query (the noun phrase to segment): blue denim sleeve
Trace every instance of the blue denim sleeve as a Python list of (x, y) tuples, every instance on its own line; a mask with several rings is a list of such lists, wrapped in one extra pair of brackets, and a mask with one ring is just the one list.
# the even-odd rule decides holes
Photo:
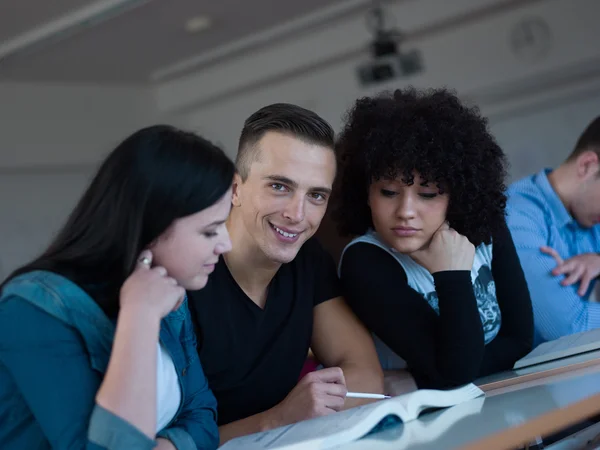
[(154, 448), (155, 442), (126, 421), (95, 404), (95, 396), (102, 379), (102, 375), (92, 369), (82, 339), (74, 329), (17, 296), (0, 301), (0, 365), (8, 373), (18, 395), (10, 396), (8, 401), (0, 403), (0, 417), (8, 417), (8, 407), (15, 411), (29, 410), (37, 426), (11, 430), (11, 421), (3, 421), (0, 426), (10, 433), (30, 433), (32, 429), (39, 429), (53, 449), (83, 449), (92, 450), (149, 449)]
[(187, 373), (183, 376), (184, 398), (184, 405), (178, 417), (172, 426), (158, 433), (157, 437), (169, 438), (178, 450), (196, 449), (209, 450), (216, 449), (219, 444), (219, 434), (217, 422), (217, 402), (208, 385), (207, 379), (201, 366), (196, 347), (196, 339), (190, 315), (185, 302), (186, 314), (180, 337), (184, 352), (188, 361)]

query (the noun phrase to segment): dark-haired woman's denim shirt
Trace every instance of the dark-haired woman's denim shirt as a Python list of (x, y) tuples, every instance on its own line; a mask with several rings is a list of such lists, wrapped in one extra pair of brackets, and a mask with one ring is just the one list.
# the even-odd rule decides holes
[[(46, 449), (152, 449), (156, 443), (131, 424), (96, 404), (95, 397), (108, 365), (115, 329), (115, 325), (83, 290), (65, 278), (51, 272), (35, 271), (17, 277), (6, 284), (0, 296), (0, 449), (5, 450)], [(176, 369), (182, 394), (178, 412), (170, 424), (156, 436), (169, 439), (178, 450), (191, 449), (216, 449), (219, 442), (215, 397), (209, 388), (196, 351), (196, 341), (186, 303), (169, 315), (161, 323), (160, 340), (169, 353)]]

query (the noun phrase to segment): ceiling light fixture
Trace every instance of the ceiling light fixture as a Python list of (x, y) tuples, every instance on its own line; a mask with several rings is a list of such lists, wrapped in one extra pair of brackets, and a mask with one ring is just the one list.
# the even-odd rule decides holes
[(196, 33), (209, 29), (212, 23), (209, 17), (204, 15), (200, 15), (192, 18), (186, 21), (184, 29), (189, 33)]

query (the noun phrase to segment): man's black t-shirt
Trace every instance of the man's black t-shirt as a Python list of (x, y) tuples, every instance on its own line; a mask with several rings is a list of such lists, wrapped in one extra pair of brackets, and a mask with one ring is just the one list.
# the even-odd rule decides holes
[(198, 342), (198, 350), (202, 365), (218, 403), (219, 426), (265, 411), (281, 402), (297, 383), (309, 349), (313, 325), (313, 306), (341, 295), (335, 265), (330, 255), (324, 251), (316, 239), (312, 238), (304, 244), (292, 262), (282, 265), (270, 284), (264, 310), (257, 306), (242, 290), (235, 281), (222, 258), (217, 265), (205, 288), (198, 291), (188, 292), (189, 306), (194, 323)]

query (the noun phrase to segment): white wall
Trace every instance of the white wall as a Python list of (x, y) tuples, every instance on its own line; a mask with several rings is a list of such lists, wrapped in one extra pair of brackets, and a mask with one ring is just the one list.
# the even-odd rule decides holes
[(63, 223), (89, 180), (89, 175), (86, 171), (46, 170), (38, 173), (17, 173), (0, 175), (0, 265), (0, 279), (9, 274), (13, 269), (31, 259), (49, 244), (50, 239)]
[(532, 105), (528, 108), (514, 110), (510, 113), (491, 117), (491, 128), (500, 145), (507, 154), (511, 167), (509, 181), (513, 181), (543, 168), (553, 168), (560, 164), (573, 149), (577, 140), (584, 129), (591, 121), (600, 115), (600, 88), (584, 95), (574, 94), (556, 98), (549, 102), (542, 102)]
[[(588, 43), (600, 40), (600, 28), (596, 25), (600, 13), (600, 3), (596, 0), (547, 0), (535, 2), (523, 2), (523, 6), (497, 11), (465, 25), (447, 29), (441, 33), (426, 34), (406, 44), (408, 48), (416, 47), (423, 53), (426, 72), (409, 79), (397, 81), (366, 90), (359, 86), (355, 77), (355, 67), (367, 58), (366, 53), (355, 53), (369, 41), (362, 17), (355, 17), (313, 32), (298, 41), (276, 43), (269, 47), (161, 86), (157, 92), (158, 105), (162, 110), (177, 113), (193, 128), (225, 146), (233, 157), (242, 122), (248, 115), (263, 105), (278, 101), (293, 102), (318, 111), (339, 130), (342, 114), (357, 97), (409, 84), (419, 87), (448, 86), (481, 106), (484, 113), (501, 118), (492, 120), (492, 125), (515, 112), (542, 110), (549, 105), (559, 105), (584, 86), (589, 90), (600, 86), (600, 47)], [(392, 8), (400, 29), (405, 24), (409, 33), (434, 24), (436, 20), (456, 18), (467, 11), (502, 2), (497, 1), (464, 0), (452, 2), (444, 0), (422, 0), (418, 2), (398, 2)], [(540, 58), (520, 58), (511, 51), (508, 38), (515, 24), (526, 17), (541, 17), (551, 28), (551, 43), (547, 54)], [(556, 163), (556, 155), (545, 158), (550, 146), (532, 146), (539, 154), (528, 160), (511, 158), (515, 173), (523, 173), (540, 164)], [(556, 137), (565, 127), (553, 125), (550, 114), (537, 119), (540, 125), (530, 130), (530, 139), (535, 141), (537, 132), (544, 128), (552, 129), (554, 145), (562, 141), (571, 143), (573, 130), (582, 128), (585, 124), (574, 124), (570, 136)], [(523, 140), (520, 129), (505, 125), (494, 128), (508, 152)], [(348, 58), (327, 64), (336, 52), (350, 54)], [(315, 68), (307, 72), (303, 71), (302, 61), (309, 61)], [(600, 104), (591, 101), (588, 108), (600, 110)], [(562, 155), (568, 150), (556, 149)], [(561, 93), (560, 99), (552, 93)]]
[[(273, 44), (178, 79), (162, 83), (152, 91), (135, 87), (121, 87), (0, 84), (0, 277), (38, 252), (48, 241), (84, 188), (95, 163), (123, 137), (141, 126), (160, 120), (192, 128), (223, 145), (232, 157), (243, 120), (256, 109), (271, 102), (290, 101), (318, 111), (339, 130), (342, 114), (357, 97), (408, 84), (424, 87), (448, 85), (466, 98), (477, 103), (490, 118), (492, 129), (512, 162), (512, 178), (561, 162), (583, 127), (600, 109), (600, 46), (589, 44), (599, 40), (600, 1), (594, 0), (525, 0), (521, 2), (502, 0), (409, 0), (393, 2), (391, 8), (397, 27), (414, 37), (405, 48), (417, 47), (424, 55), (425, 73), (364, 91), (355, 78), (355, 66), (368, 58), (366, 47), (370, 39), (361, 13), (313, 29), (298, 39), (273, 39)], [(551, 45), (546, 55), (537, 59), (519, 58), (510, 50), (509, 37), (514, 26), (525, 17), (541, 17), (551, 28)], [(448, 24), (475, 12), (476, 19), (453, 26)]]
[(39, 252), (48, 242), (82, 192), (97, 162), (122, 139), (139, 127), (153, 123), (157, 118), (150, 90), (134, 87), (68, 86), (27, 84), (0, 84), (0, 278)]
[[(171, 111), (176, 109), (193, 107), (200, 102), (213, 101), (223, 95), (236, 95), (241, 87), (251, 88), (258, 83), (268, 84), (278, 77), (307, 78), (305, 71), (320, 78), (321, 82), (332, 87), (339, 82), (357, 85), (349, 74), (353, 70), (356, 54), (367, 57), (367, 46), (372, 38), (365, 24), (368, 0), (363, 0), (364, 10), (335, 21), (330, 20), (313, 26), (303, 23), (304, 34), (288, 36), (284, 32), (279, 36), (270, 36), (271, 45), (258, 50), (251, 50), (233, 59), (199, 69), (196, 73), (162, 84), (157, 91), (157, 101), (159, 108)], [(466, 14), (471, 14), (507, 3), (506, 0), (397, 0), (391, 3), (387, 10), (393, 19), (393, 24), (404, 33), (413, 34), (432, 27), (437, 27)], [(343, 70), (341, 78), (322, 77), (319, 69), (313, 70), (315, 65), (336, 61), (335, 66), (343, 69), (340, 58), (351, 65), (350, 71)], [(293, 95), (311, 94), (311, 91), (295, 91)], [(441, 58), (444, 71), (449, 69), (448, 64)], [(477, 41), (469, 42), (469, 47), (477, 47)], [(296, 27), (289, 25), (288, 29)]]
[(154, 113), (153, 101), (150, 90), (134, 87), (72, 86), (7, 83), (0, 83), (0, 169), (16, 167), (78, 165), (93, 164), (121, 138), (134, 129), (153, 119)]

